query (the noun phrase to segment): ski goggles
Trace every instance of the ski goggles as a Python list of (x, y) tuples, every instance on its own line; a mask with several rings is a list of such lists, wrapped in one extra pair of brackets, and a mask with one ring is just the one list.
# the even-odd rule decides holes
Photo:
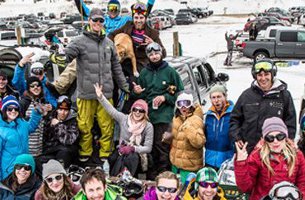
[(273, 68), (273, 64), (269, 62), (259, 62), (255, 64), (254, 67), (254, 72), (257, 73), (258, 73), (263, 70), (263, 71), (268, 72), (270, 72)]
[(108, 11), (111, 12), (118, 12), (119, 10), (119, 8), (117, 4), (109, 4), (107, 8)]
[(42, 68), (33, 68), (32, 70), (31, 68), (31, 73), (35, 75), (42, 75), (44, 71), (44, 69)]
[(53, 183), (54, 180), (58, 181), (62, 180), (63, 176), (62, 174), (58, 174), (58, 175), (51, 177), (50, 176), (45, 179), (46, 182), (50, 184)]
[(99, 20), (100, 23), (104, 23), (105, 19), (104, 21), (104, 18), (98, 17), (94, 18), (91, 18), (91, 20), (95, 23), (97, 23)]
[(154, 43), (149, 44), (146, 48), (146, 54), (149, 54), (153, 51), (158, 52), (162, 51), (162, 50), (159, 44), (154, 42)]
[(275, 135), (270, 135), (270, 134), (265, 136), (264, 138), (266, 142), (267, 141), (269, 143), (270, 143), (274, 142), (275, 138), (279, 141), (281, 141), (285, 139), (287, 137), (286, 134), (282, 133), (280, 133), (278, 134), (274, 136)]
[(217, 188), (218, 187), (218, 183), (214, 182), (207, 182), (203, 181), (198, 183), (201, 187), (206, 188), (208, 188), (210, 186), (212, 188)]
[(139, 14), (146, 15), (147, 13), (147, 9), (145, 4), (141, 3), (136, 3), (132, 8), (132, 14), (138, 13)]
[(32, 169), (33, 168), (29, 165), (21, 164), (17, 164), (14, 166), (16, 170), (21, 170), (22, 168), (26, 171), (31, 171)]
[(301, 194), (297, 189), (297, 188), (290, 186), (285, 185), (276, 189), (274, 193), (274, 197), (279, 200), (288, 200), (286, 199), (293, 200), (300, 200), (302, 199), (302, 195)]
[(188, 108), (192, 106), (192, 102), (189, 100), (180, 100), (178, 101), (177, 101), (176, 105), (178, 109), (179, 107), (179, 109), (183, 107)]
[(162, 186), (157, 186), (157, 188), (160, 192), (165, 193), (167, 191), (170, 193), (175, 193), (177, 190), (177, 188), (169, 188)]

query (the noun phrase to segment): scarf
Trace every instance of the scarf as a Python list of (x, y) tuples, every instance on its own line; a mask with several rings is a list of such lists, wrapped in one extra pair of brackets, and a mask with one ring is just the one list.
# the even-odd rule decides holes
[(141, 134), (146, 126), (147, 121), (145, 120), (143, 120), (139, 122), (135, 122), (132, 118), (131, 114), (129, 114), (128, 117), (128, 122), (127, 120), (128, 127), (128, 131), (132, 134), (130, 138), (130, 142), (131, 144), (140, 145), (142, 139), (142, 135)]

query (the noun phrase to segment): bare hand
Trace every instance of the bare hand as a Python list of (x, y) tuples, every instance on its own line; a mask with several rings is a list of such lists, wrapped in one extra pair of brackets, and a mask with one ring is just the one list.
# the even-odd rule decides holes
[(29, 63), (33, 62), (32, 61), (32, 57), (36, 54), (33, 52), (23, 57), (19, 62), (19, 66), (22, 67), (26, 64)]
[(59, 120), (55, 118), (54, 117), (51, 121), (51, 126), (54, 126), (59, 123)]
[(153, 99), (153, 105), (158, 106), (158, 107), (165, 101), (165, 97), (162, 95), (158, 96)]
[(235, 160), (239, 161), (243, 161), (247, 159), (248, 155), (246, 148), (248, 144), (247, 142), (244, 144), (242, 148), (238, 147), (238, 143), (236, 142), (235, 142), (237, 153), (237, 159)]
[(244, 146), (244, 142), (241, 140), (237, 140), (239, 141), (236, 141), (238, 145), (239, 148), (242, 148)]
[(154, 42), (150, 37), (144, 34), (143, 36), (145, 37), (144, 41), (145, 42), (140, 45), (149, 45), (149, 44)]
[(45, 104), (44, 107), (44, 111), (48, 112), (52, 110), (52, 105), (50, 104)]
[(141, 94), (144, 90), (145, 92), (145, 88), (141, 89), (143, 88), (139, 85), (138, 85), (134, 82), (132, 82), (132, 83), (134, 87), (133, 86), (133, 91), (137, 94)]
[(94, 86), (96, 94), (98, 98), (102, 98), (103, 95), (103, 91), (102, 93), (103, 86), (101, 85), (98, 84), (100, 83), (96, 83), (92, 86)]

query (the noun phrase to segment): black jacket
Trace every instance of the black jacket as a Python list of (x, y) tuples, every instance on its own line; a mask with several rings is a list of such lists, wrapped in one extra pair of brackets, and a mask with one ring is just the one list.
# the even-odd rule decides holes
[(248, 153), (252, 151), (255, 146), (262, 136), (261, 130), (265, 119), (272, 117), (278, 117), (282, 119), (288, 128), (289, 138), (294, 139), (296, 132), (296, 114), (294, 104), (290, 93), (287, 89), (287, 84), (277, 79), (275, 79), (274, 83), (271, 90), (266, 94), (258, 87), (256, 81), (252, 83), (251, 87), (244, 91), (240, 96), (231, 114), (230, 127), (230, 136), (234, 141), (241, 140), (248, 143), (247, 149)]

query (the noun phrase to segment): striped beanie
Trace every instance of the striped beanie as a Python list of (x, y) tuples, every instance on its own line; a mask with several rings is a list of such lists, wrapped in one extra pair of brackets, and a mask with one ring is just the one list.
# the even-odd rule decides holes
[(9, 96), (4, 97), (2, 101), (2, 106), (1, 110), (2, 112), (6, 110), (8, 106), (14, 105), (15, 106), (19, 108), (20, 106), (18, 101), (15, 96), (11, 95), (7, 95)]

